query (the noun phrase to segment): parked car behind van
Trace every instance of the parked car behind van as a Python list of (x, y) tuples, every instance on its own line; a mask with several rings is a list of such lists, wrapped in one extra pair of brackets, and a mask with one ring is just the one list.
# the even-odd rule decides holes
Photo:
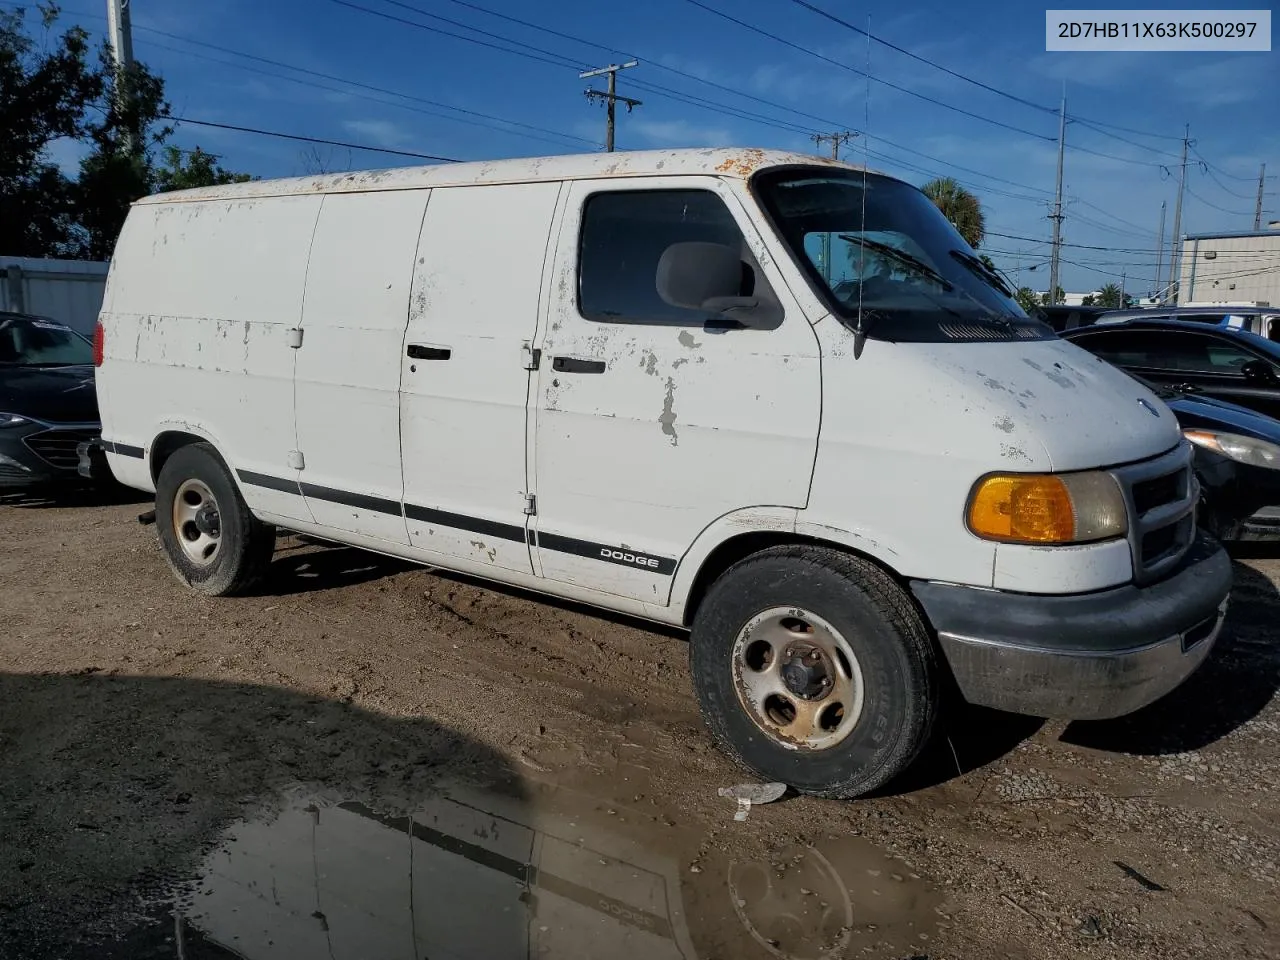
[(93, 352), (89, 341), (71, 328), (46, 317), (0, 311), (0, 490), (29, 489), (77, 479), (77, 444), (97, 437), (100, 431), (94, 381)]
[(98, 373), (108, 464), (120, 482), (156, 493), (158, 534), (177, 577), (209, 595), (243, 591), (267, 569), (276, 528), (295, 530), (691, 629), (690, 662), (701, 710), (718, 743), (753, 772), (812, 793), (849, 798), (879, 787), (907, 767), (931, 735), (948, 671), (969, 701), (1050, 717), (1109, 717), (1135, 710), (1179, 685), (1205, 658), (1220, 628), (1232, 573), (1220, 546), (1196, 536), (1191, 450), (1168, 407), (1142, 386), (1028, 318), (925, 195), (907, 183), (832, 161), (770, 151), (733, 149), (569, 156), (257, 182), (149, 197), (133, 205), (118, 243), (100, 325), (105, 354)]
[(1185, 394), (1199, 395), (1236, 404), (1273, 418), (1280, 418), (1280, 345), (1237, 328), (1167, 320), (1134, 319), (1121, 322), (1102, 322), (1087, 328), (1065, 332), (1062, 336), (1117, 366)]

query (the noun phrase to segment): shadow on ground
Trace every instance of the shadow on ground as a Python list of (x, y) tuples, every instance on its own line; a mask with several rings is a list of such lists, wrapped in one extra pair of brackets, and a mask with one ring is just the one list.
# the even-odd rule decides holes
[(416, 568), (410, 562), (354, 548), (328, 544), (322, 541), (308, 539), (295, 544), (287, 543), (278, 546), (267, 574), (253, 593), (260, 596), (282, 596), (349, 587), (392, 576)]
[(956, 693), (947, 705), (936, 735), (916, 763), (878, 795), (891, 796), (908, 794), (946, 783), (1000, 759), (1036, 734), (1046, 722), (1040, 719), (962, 703)]
[(1235, 581), (1226, 626), (1206, 661), (1192, 677), (1165, 698), (1129, 716), (1107, 721), (1079, 722), (1068, 725), (1061, 738), (1064, 742), (1115, 752), (1153, 755), (1179, 753), (1201, 748), (1221, 739), (1258, 715), (1272, 700), (1280, 686), (1280, 593), (1270, 579), (1245, 564), (1234, 564)]
[(0, 491), (0, 506), (9, 506), (32, 509), (51, 508), (80, 508), (130, 504), (154, 503), (153, 495), (115, 483), (105, 482), (100, 484), (77, 483), (51, 484), (35, 488), (6, 491)]
[[(138, 919), (176, 881), (191, 878), (227, 826), (280, 804), (280, 793), (296, 783), (331, 792), (336, 800), (358, 799), (366, 809), (413, 809), (442, 777), (498, 784), (509, 796), (521, 795), (520, 781), (497, 754), (463, 735), (426, 719), (399, 720), (277, 688), (183, 679), (86, 675), (0, 675), (0, 919), (0, 956), (10, 960), (121, 960), (174, 955), (172, 916), (159, 931)], [(241, 956), (209, 949), (186, 956)]]

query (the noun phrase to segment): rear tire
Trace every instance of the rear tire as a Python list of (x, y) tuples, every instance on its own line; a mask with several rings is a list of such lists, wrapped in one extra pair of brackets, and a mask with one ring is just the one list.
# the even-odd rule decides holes
[(879, 789), (907, 769), (929, 741), (939, 709), (941, 681), (936, 649), (911, 599), (888, 574), (867, 560), (822, 547), (796, 545), (768, 549), (737, 563), (715, 582), (694, 617), (690, 646), (691, 668), (702, 715), (720, 747), (751, 773), (821, 797), (853, 798)]
[(216, 450), (206, 442), (181, 447), (164, 464), (157, 479), (156, 524), (168, 563), (178, 579), (204, 594), (219, 596), (243, 593), (259, 582), (269, 566), (274, 549), (275, 528), (256, 519), (249, 510), (229, 472)]

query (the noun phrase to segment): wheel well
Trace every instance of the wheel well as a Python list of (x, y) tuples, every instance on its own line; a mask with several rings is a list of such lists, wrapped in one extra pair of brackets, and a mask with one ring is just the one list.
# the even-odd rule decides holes
[(151, 446), (150, 465), (151, 478), (153, 483), (158, 482), (159, 474), (167, 460), (182, 447), (194, 444), (207, 442), (205, 437), (179, 431), (167, 431), (156, 437)]
[(886, 567), (875, 558), (839, 543), (791, 533), (773, 532), (754, 532), (735, 536), (718, 545), (704, 561), (693, 581), (683, 613), (684, 626), (690, 626), (700, 604), (716, 579), (733, 565), (753, 554), (771, 547), (798, 544), (816, 545), (858, 556), (880, 567), (896, 581), (902, 580), (896, 572)]

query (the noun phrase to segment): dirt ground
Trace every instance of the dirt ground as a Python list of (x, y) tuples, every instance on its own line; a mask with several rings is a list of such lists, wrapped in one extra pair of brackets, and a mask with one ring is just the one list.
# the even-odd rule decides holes
[(1203, 669), (1173, 696), (1123, 721), (1066, 725), (967, 708), (950, 719), (947, 736), (908, 781), (876, 799), (845, 803), (790, 796), (734, 821), (734, 804), (716, 793), (743, 775), (713, 749), (696, 713), (682, 636), (348, 549), (282, 537), (268, 584), (254, 598), (206, 599), (179, 585), (160, 557), (153, 529), (135, 521), (149, 505), (68, 494), (51, 501), (0, 497), (0, 958), (459, 956), (785, 958), (1259, 958), (1280, 956), (1280, 631), (1280, 553), (1240, 560), (1228, 629)]

